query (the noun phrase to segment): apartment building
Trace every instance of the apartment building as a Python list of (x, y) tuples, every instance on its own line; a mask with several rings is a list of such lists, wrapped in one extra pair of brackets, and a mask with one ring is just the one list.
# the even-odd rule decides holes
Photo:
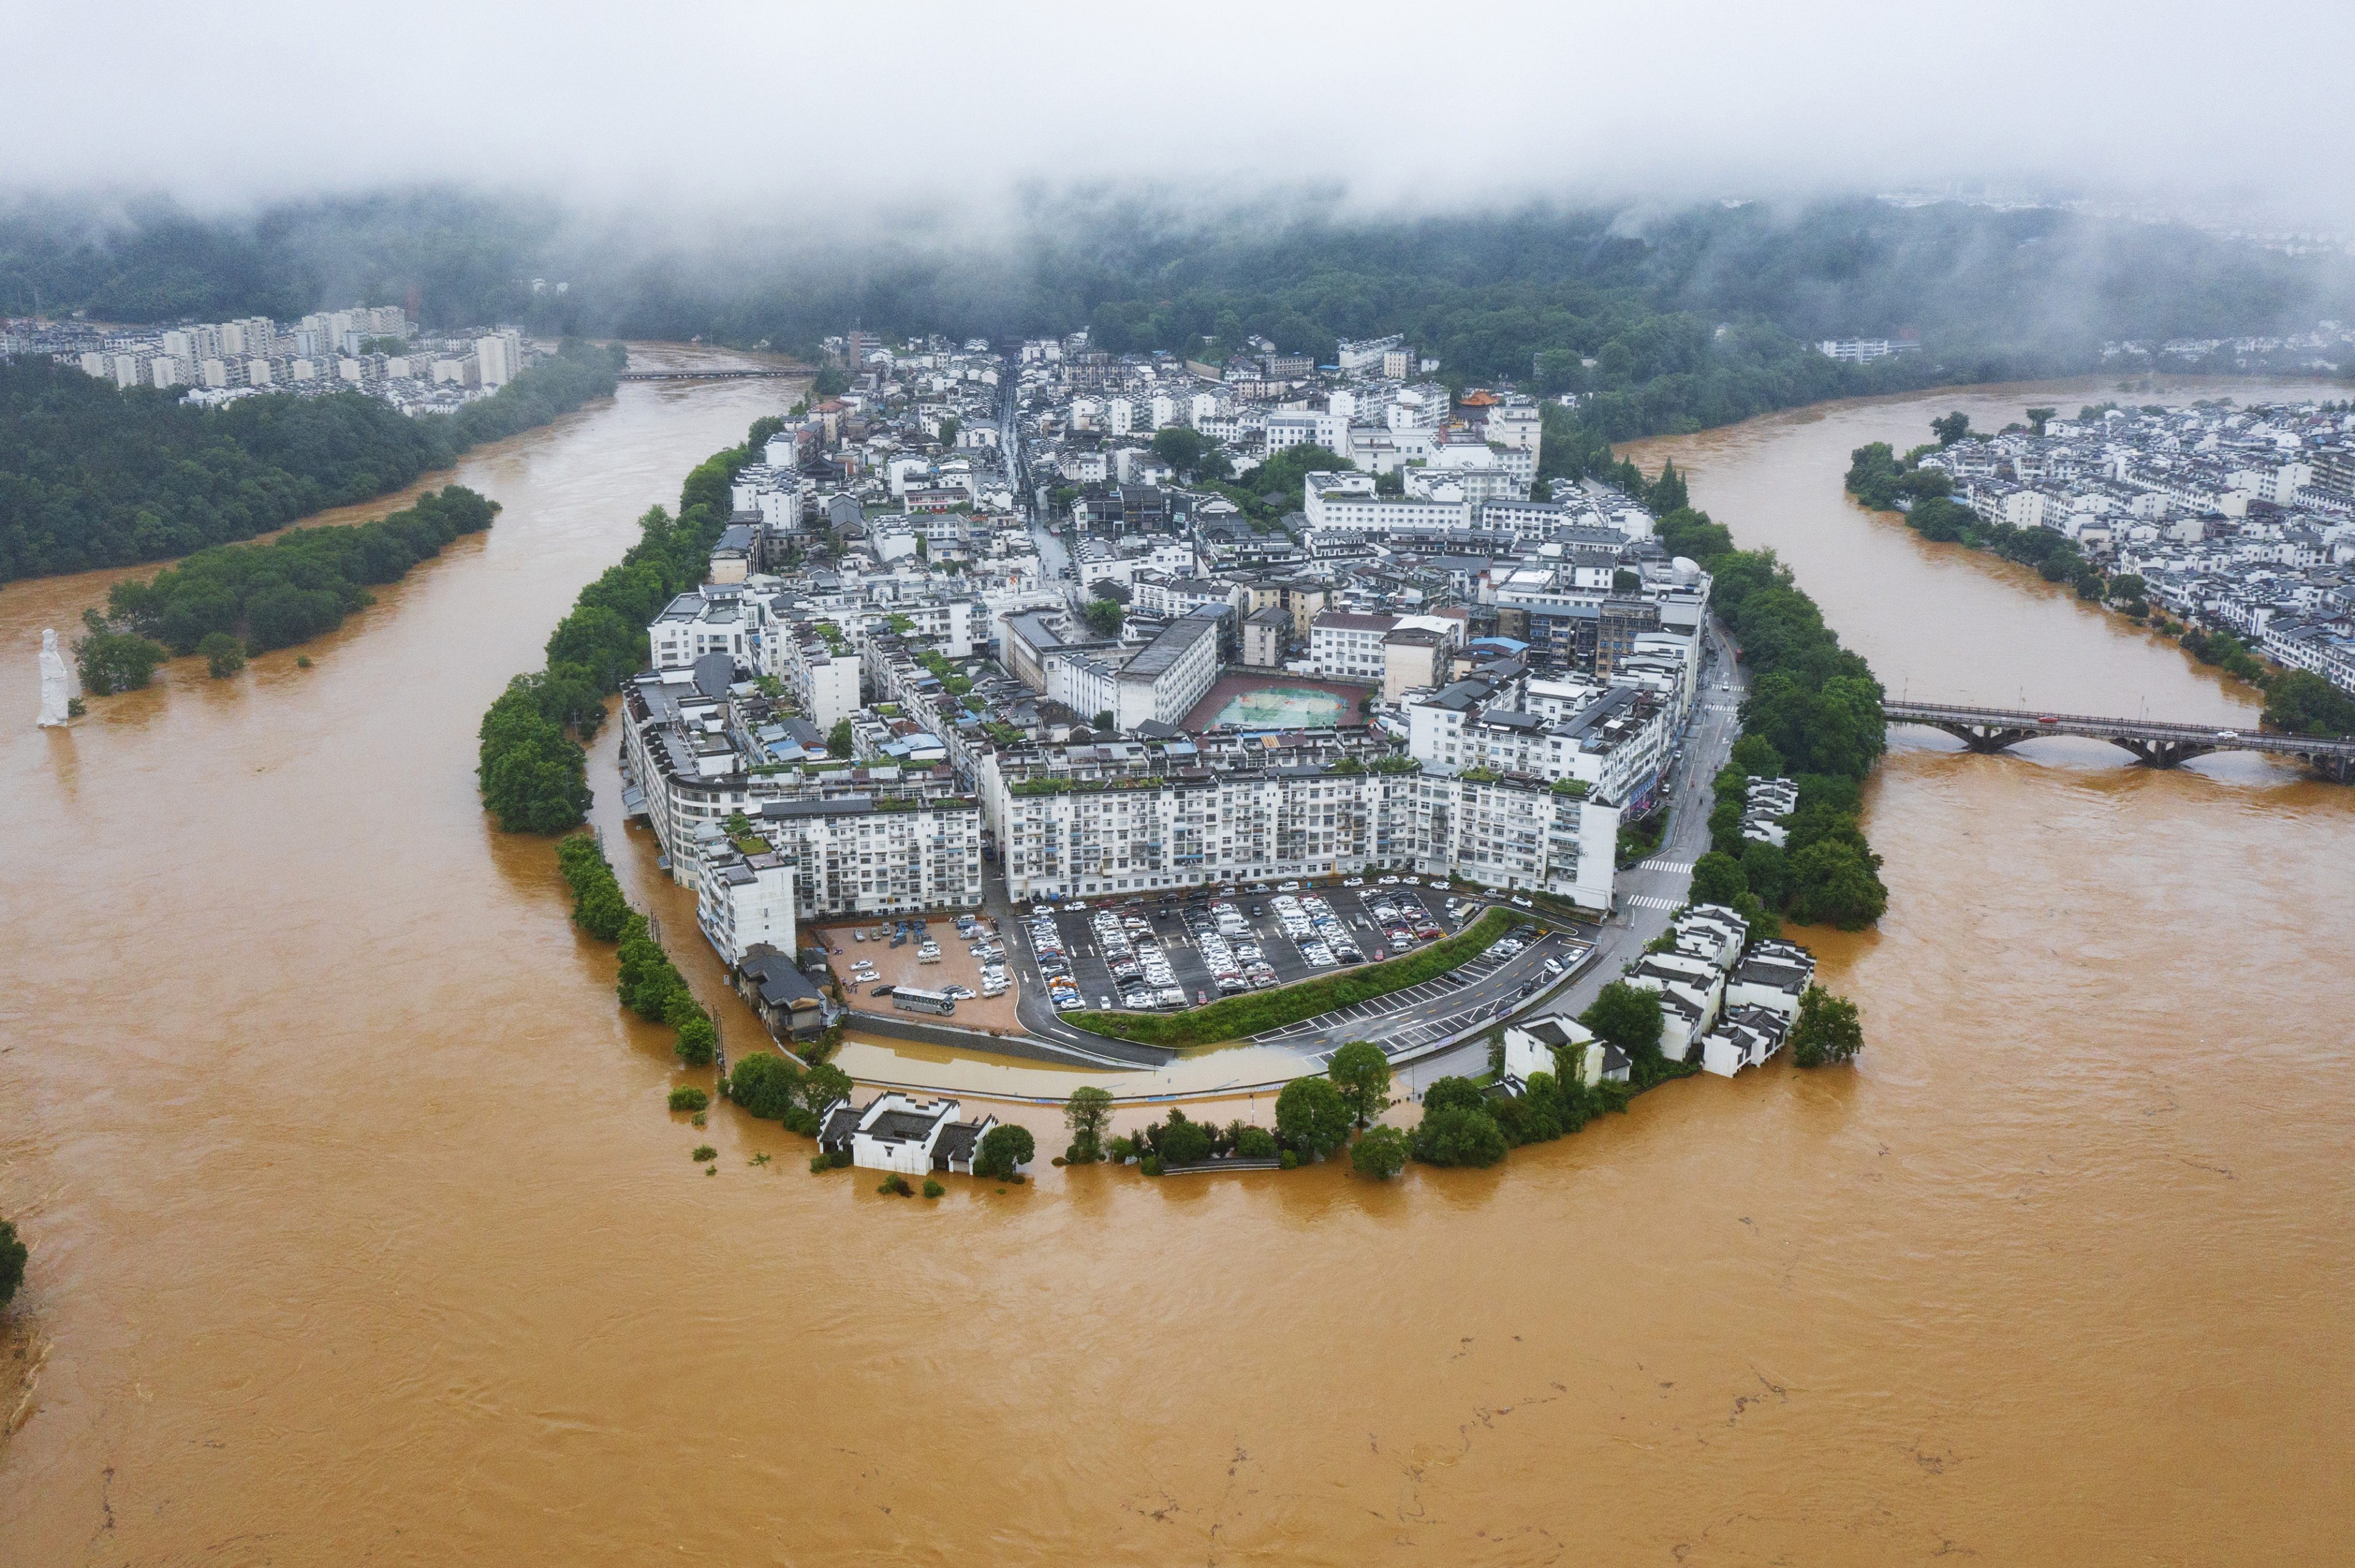
[(697, 591), (677, 595), (649, 624), (650, 667), (656, 671), (687, 668), (707, 655), (722, 653), (738, 667), (750, 670), (762, 669), (762, 634), (767, 623), (766, 608), (761, 600), (728, 584), (706, 583)]
[(769, 654), (767, 673), (781, 678), (798, 711), (824, 732), (862, 707), (861, 662), (847, 637), (830, 620), (782, 626), (763, 643)]
[(1015, 899), (1094, 895), (1398, 869), (1555, 893), (1593, 910), (1610, 908), (1619, 811), (1529, 779), (1451, 778), (1413, 772), (1365, 731), (1345, 730), (1244, 741), (1209, 737), (1151, 747), (1131, 742), (1080, 747), (1032, 748), (1003, 755), (986, 803), (1005, 850), (1009, 895)]

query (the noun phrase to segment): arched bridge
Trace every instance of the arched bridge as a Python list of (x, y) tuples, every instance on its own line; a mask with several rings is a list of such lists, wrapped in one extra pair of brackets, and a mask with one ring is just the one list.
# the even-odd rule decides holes
[(2106, 741), (2129, 752), (2147, 765), (2169, 769), (2195, 757), (2220, 751), (2247, 751), (2293, 758), (2341, 783), (2355, 780), (2355, 739), (2331, 739), (2266, 732), (2254, 727), (2243, 730), (2213, 726), (1885, 699), (1882, 709), (1887, 721), (1934, 727), (1954, 735), (1973, 752), (1993, 753), (2030, 739), (2052, 735), (2082, 736)]
[(618, 373), (616, 379), (622, 381), (705, 381), (755, 379), (805, 379), (815, 374), (811, 371), (799, 369), (747, 368), (724, 369), (627, 370)]

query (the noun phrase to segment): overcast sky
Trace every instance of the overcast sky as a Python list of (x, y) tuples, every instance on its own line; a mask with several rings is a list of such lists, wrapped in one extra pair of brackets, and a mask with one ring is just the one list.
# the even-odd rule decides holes
[(204, 208), (422, 178), (538, 188), (602, 207), (732, 202), (804, 219), (960, 200), (985, 210), (1020, 181), (1122, 178), (1199, 182), (1220, 193), (1337, 181), (1368, 205), (1459, 206), (1510, 197), (1772, 197), (1987, 181), (2211, 206), (2229, 199), (2338, 227), (2355, 227), (2355, 3), (1882, 3), (1346, 4), (979, 5), (572, 3), (521, 8), (440, 0), (377, 8), (262, 1), (126, 5), (17, 0), (5, 9), (9, 84), (0, 94), (0, 187), (169, 193)]

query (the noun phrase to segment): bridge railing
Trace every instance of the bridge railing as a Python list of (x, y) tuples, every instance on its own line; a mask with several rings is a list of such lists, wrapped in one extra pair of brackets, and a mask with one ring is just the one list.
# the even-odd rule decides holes
[(2224, 725), (2200, 725), (2099, 716), (1923, 702), (1883, 700), (1884, 717), (1895, 722), (1923, 721), (2076, 734), (2093, 738), (2141, 740), (2192, 743), (2217, 750), (2243, 750), (2313, 756), (2355, 757), (2355, 740), (2299, 736), (2251, 728), (2238, 731)]

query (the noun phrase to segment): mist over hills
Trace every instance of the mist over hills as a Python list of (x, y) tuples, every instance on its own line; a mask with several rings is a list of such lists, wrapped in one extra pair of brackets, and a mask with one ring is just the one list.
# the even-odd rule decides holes
[[(856, 319), (875, 330), (1003, 336), (1095, 327), (1124, 347), (1180, 348), (1231, 324), (1310, 349), (1341, 337), (1401, 328), (1471, 374), (1498, 374), (1550, 347), (1596, 354), (1616, 313), (1679, 311), (1806, 337), (1918, 332), (1939, 347), (1974, 353), (2041, 347), (2071, 352), (2109, 338), (2274, 333), (2307, 327), (2354, 296), (2344, 258), (2286, 255), (2174, 226), (2096, 219), (2057, 209), (2001, 210), (1955, 204), (1906, 208), (1862, 198), (1788, 206), (1710, 204), (1641, 217), (1629, 209), (1536, 208), (1455, 215), (1366, 216), (1310, 196), (1205, 208), (1155, 190), (1031, 195), (1007, 221), (969, 228), (947, 220), (871, 223), (857, 231), (738, 221), (692, 229), (573, 212), (546, 198), (429, 187), (269, 205), (243, 217), (201, 217), (159, 200), (112, 208), (48, 200), (0, 210), (0, 310), (81, 310), (99, 319), (142, 322), (262, 313), (288, 318), (330, 304), (416, 302), (432, 325), (517, 319), (543, 331), (805, 346)], [(532, 278), (570, 286), (534, 293)]]

